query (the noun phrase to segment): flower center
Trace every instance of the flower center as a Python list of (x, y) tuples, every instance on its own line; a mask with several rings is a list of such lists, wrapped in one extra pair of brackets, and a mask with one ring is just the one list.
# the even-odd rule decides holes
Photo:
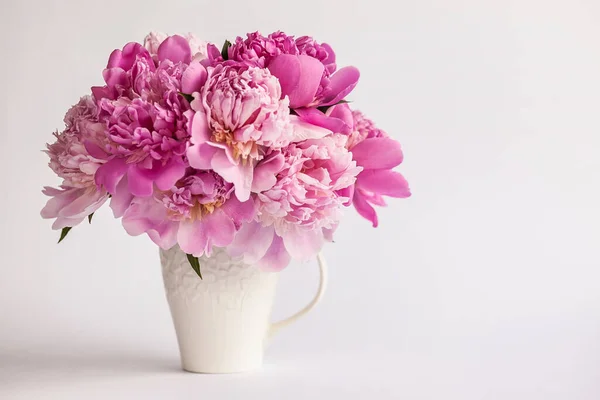
[(244, 165), (250, 158), (258, 159), (259, 155), (258, 150), (258, 145), (252, 140), (245, 142), (239, 142), (235, 140), (232, 133), (228, 131), (214, 131), (212, 135), (212, 140), (217, 143), (222, 143), (229, 147), (235, 160), (241, 160)]
[(213, 213), (215, 209), (220, 207), (223, 202), (221, 201), (217, 201), (212, 203), (202, 204), (197, 202), (190, 210), (190, 220), (201, 220), (203, 216)]

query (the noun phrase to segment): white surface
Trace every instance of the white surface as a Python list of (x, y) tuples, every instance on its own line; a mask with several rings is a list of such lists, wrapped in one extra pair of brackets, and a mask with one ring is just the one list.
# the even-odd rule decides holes
[[(1, 147), (2, 262), (0, 269), (0, 399), (309, 399), (596, 400), (600, 397), (600, 180), (600, 53), (598, 48), (600, 5), (597, 1), (444, 1), (274, 1), (228, 1), (226, 6), (189, 0), (103, 1), (2, 1), (0, 6)], [(156, 250), (148, 238), (129, 238), (107, 209), (96, 214), (92, 225), (74, 229), (63, 244), (56, 246), (57, 235), (38, 214), (44, 202), (40, 186), (57, 183), (39, 150), (61, 124), (63, 112), (94, 84), (98, 84), (110, 51), (130, 40), (141, 40), (148, 30), (192, 31), (217, 43), (256, 28), (266, 33), (279, 28), (294, 34), (308, 33), (331, 44), (339, 55), (340, 65), (354, 64), (363, 71), (353, 102), (402, 142), (407, 157), (401, 169), (410, 181), (414, 196), (380, 212), (381, 226), (375, 230), (349, 210), (334, 244), (324, 250), (331, 267), (329, 291), (316, 311), (277, 336), (267, 352), (267, 368), (253, 375), (208, 376), (180, 373), (175, 335), (164, 296)], [(291, 314), (308, 301), (317, 285), (317, 269), (310, 265), (294, 265), (282, 274), (275, 306), (275, 319)]]

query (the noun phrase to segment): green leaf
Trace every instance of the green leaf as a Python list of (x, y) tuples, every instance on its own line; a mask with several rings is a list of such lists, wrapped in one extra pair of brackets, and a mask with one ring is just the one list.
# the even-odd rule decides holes
[(228, 49), (232, 44), (229, 40), (225, 40), (221, 51), (221, 55), (223, 58), (223, 60), (228, 60)]
[(317, 107), (318, 110), (324, 113), (326, 113), (329, 108), (335, 106), (335, 105), (351, 103), (351, 101), (344, 100), (340, 100), (340, 101), (333, 105), (329, 106), (325, 106)]
[(201, 279), (203, 279), (201, 274), (199, 262), (198, 258), (194, 256), (191, 254), (186, 254), (188, 260), (193, 269)]
[(194, 98), (191, 94), (181, 93), (183, 92), (178, 92), (178, 94), (185, 98), (190, 104), (194, 99)]
[(92, 214), (88, 215), (88, 220), (89, 224), (91, 224), (94, 213), (90, 213)]
[(66, 227), (62, 229), (59, 241), (57, 242), (59, 243), (64, 239), (72, 228), (73, 227)]

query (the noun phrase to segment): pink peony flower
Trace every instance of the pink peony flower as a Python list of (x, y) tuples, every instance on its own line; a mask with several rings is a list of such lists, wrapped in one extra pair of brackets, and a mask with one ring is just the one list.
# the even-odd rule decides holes
[(355, 162), (364, 169), (357, 177), (353, 193), (352, 201), (359, 214), (371, 222), (374, 227), (378, 227), (378, 217), (372, 205), (387, 206), (383, 196), (388, 196), (398, 198), (405, 198), (411, 195), (407, 181), (401, 174), (391, 170), (403, 161), (402, 151), (399, 143), (388, 136), (384, 131), (377, 128), (371, 120), (367, 118), (359, 111), (352, 111), (353, 123), (352, 132), (348, 138), (348, 146)]
[(228, 48), (228, 59), (244, 63), (250, 66), (257, 66), (263, 68), (268, 67), (269, 63), (276, 57), (282, 54), (298, 55), (303, 54), (314, 58), (320, 61), (325, 67), (327, 77), (334, 72), (336, 68), (335, 59), (335, 54), (329, 45), (325, 43), (321, 44), (316, 41), (310, 36), (303, 36), (296, 39), (280, 31), (277, 31), (265, 37), (258, 32), (248, 33), (246, 39), (241, 37), (237, 37), (234, 43)]
[(189, 103), (179, 94), (183, 90), (198, 89), (202, 84), (202, 72), (197, 73), (198, 68), (203, 69), (199, 62), (191, 62), (191, 51), (187, 40), (180, 36), (171, 36), (163, 40), (157, 50), (158, 66), (145, 48), (138, 44), (128, 44), (122, 51), (116, 50), (105, 73), (106, 87), (95, 90), (99, 111), (99, 117), (106, 125), (108, 144), (102, 148), (89, 148), (96, 156), (108, 160), (96, 173), (96, 183), (103, 186), (114, 196), (118, 183), (127, 174), (128, 189), (133, 196), (146, 197), (152, 195), (155, 186), (161, 190), (169, 190), (177, 180), (183, 176), (187, 166), (184, 157), (189, 136), (185, 113), (189, 108)]
[(187, 111), (192, 146), (186, 151), (190, 165), (197, 169), (212, 169), (229, 182), (234, 184), (235, 194), (241, 202), (249, 198), (251, 190), (264, 187), (266, 183), (260, 179), (266, 174), (255, 174), (255, 166), (262, 158), (266, 147), (275, 149), (283, 147), (296, 140), (301, 140), (311, 137), (322, 137), (329, 133), (323, 129), (314, 128), (298, 122), (290, 116), (287, 98), (281, 99), (281, 90), (277, 79), (264, 69), (242, 65), (220, 65), (208, 68), (208, 78), (201, 93), (196, 93), (191, 105), (193, 111)]
[[(207, 58), (207, 50), (208, 42), (201, 40), (191, 33), (188, 33), (183, 36), (187, 41), (191, 51), (191, 59), (197, 61), (201, 61)], [(161, 44), (169, 37), (167, 34), (160, 32), (150, 32), (144, 40), (144, 46), (151, 55), (155, 62), (159, 62), (158, 51)]]
[(357, 174), (361, 171), (346, 148), (346, 136), (335, 134), (316, 140), (312, 139), (290, 145), (269, 155), (263, 162), (279, 166), (274, 186), (256, 195), (258, 209), (256, 221), (243, 225), (229, 249), (232, 255), (244, 255), (246, 262), (258, 264), (267, 269), (278, 270), (286, 266), (290, 258), (306, 259), (315, 255), (337, 225), (341, 216), (341, 206), (350, 200), (342, 195), (344, 189), (353, 185)]
[(56, 142), (47, 146), (47, 153), (50, 158), (49, 166), (63, 181), (60, 189), (46, 187), (42, 193), (52, 197), (41, 211), (42, 218), (56, 218), (52, 229), (60, 229), (77, 225), (85, 218), (99, 208), (108, 198), (108, 193), (104, 190), (97, 188), (93, 178), (95, 173), (105, 161), (91, 156), (86, 149), (85, 143), (101, 143), (103, 139), (104, 127), (96, 118), (97, 111), (94, 101), (87, 95), (68, 111), (65, 117), (66, 129), (59, 134), (55, 134)]
[[(328, 44), (324, 43), (320, 44), (311, 37), (309, 36), (303, 36), (296, 39), (296, 46), (298, 50), (298, 54), (303, 54), (317, 59), (325, 66), (325, 75), (328, 77), (335, 72), (336, 68), (335, 59), (336, 59), (334, 51)], [(294, 54), (292, 53), (284, 53), (287, 54)]]
[(293, 37), (287, 35), (280, 30), (271, 34), (266, 37), (257, 32), (247, 34), (247, 39), (237, 37), (235, 42), (228, 48), (228, 59), (244, 63), (250, 66), (257, 66), (263, 68), (267, 66), (273, 58), (281, 54), (300, 54)]
[[(197, 171), (189, 168), (186, 175), (169, 190), (160, 192), (151, 197), (133, 199), (123, 215), (123, 226), (130, 235), (138, 235), (146, 232), (158, 246), (167, 249), (178, 243), (183, 252), (197, 256), (204, 254), (210, 255), (213, 246), (224, 247), (232, 243), (236, 231), (244, 221), (251, 221), (256, 211), (252, 200), (242, 203), (232, 196), (233, 187), (213, 171)], [(119, 196), (124, 192), (118, 192)]]

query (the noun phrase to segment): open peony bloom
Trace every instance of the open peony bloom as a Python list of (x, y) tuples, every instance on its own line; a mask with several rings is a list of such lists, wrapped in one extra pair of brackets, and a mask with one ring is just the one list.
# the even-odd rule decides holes
[(247, 38), (237, 37), (234, 43), (228, 49), (228, 58), (248, 65), (263, 68), (267, 67), (271, 60), (275, 57), (281, 54), (300, 54), (293, 36), (287, 35), (279, 30), (265, 37), (258, 32), (248, 33)]
[(335, 69), (335, 65), (331, 60), (325, 59), (323, 61), (305, 54), (296, 55), (282, 54), (272, 60), (268, 67), (272, 74), (279, 79), (283, 94), (289, 97), (290, 107), (294, 109), (298, 116), (307, 122), (338, 132), (346, 134), (350, 132), (349, 127), (335, 119), (331, 119), (327, 112), (330, 107), (343, 101), (348, 94), (355, 88), (360, 75), (358, 70), (354, 67), (345, 67), (332, 74)]
[(377, 128), (371, 120), (367, 118), (359, 111), (353, 111), (353, 130), (348, 139), (348, 148), (352, 152), (353, 158), (359, 166), (363, 167), (363, 170), (357, 177), (352, 200), (354, 206), (361, 216), (372, 222), (374, 227), (378, 227), (378, 217), (372, 205), (386, 206), (383, 196), (399, 198), (405, 198), (411, 196), (408, 183), (402, 175), (392, 169), (400, 164), (403, 160), (403, 154), (399, 143), (388, 136), (384, 131)]
[(253, 187), (264, 187), (263, 174), (255, 174), (255, 166), (262, 158), (266, 148), (279, 149), (294, 141), (311, 137), (322, 137), (330, 132), (298, 122), (290, 116), (287, 98), (281, 99), (281, 89), (278, 81), (265, 69), (238, 64), (236, 65), (220, 65), (208, 68), (208, 78), (201, 93), (197, 94), (191, 104), (192, 110), (187, 112), (192, 145), (186, 153), (191, 166), (197, 169), (212, 169), (234, 185), (236, 195), (240, 201), (246, 201), (249, 197)]
[(319, 43), (309, 36), (303, 36), (296, 39), (279, 31), (271, 34), (266, 37), (257, 32), (248, 34), (246, 39), (238, 37), (233, 45), (227, 49), (229, 59), (251, 65), (269, 69), (273, 75), (279, 79), (283, 96), (288, 96), (290, 106), (303, 120), (336, 132), (350, 133), (348, 126), (335, 121), (330, 121), (329, 115), (315, 107), (326, 107), (339, 103), (353, 90), (359, 80), (359, 71), (354, 67), (346, 67), (336, 72), (337, 67), (335, 52), (327, 43)]
[[(207, 52), (208, 42), (201, 40), (191, 33), (188, 33), (183, 36), (188, 43), (191, 53), (191, 60), (201, 61), (207, 58)], [(161, 32), (150, 32), (144, 40), (144, 46), (148, 51), (157, 63), (159, 60), (158, 50), (165, 40), (169, 38), (169, 35)], [(185, 46), (183, 50), (184, 54), (186, 51)]]
[[(236, 232), (244, 221), (250, 221), (254, 216), (255, 210), (253, 200), (242, 203), (232, 196), (233, 186), (211, 171), (196, 171), (190, 168), (187, 174), (168, 191), (158, 192), (152, 197), (134, 198), (126, 208), (123, 217), (123, 226), (129, 234), (134, 236), (145, 233), (161, 248), (168, 249), (177, 243), (184, 252), (198, 256), (205, 254), (210, 255), (213, 246), (226, 247), (233, 241)], [(115, 204), (111, 204), (116, 214), (121, 212), (122, 201), (118, 200)], [(118, 192), (117, 196), (126, 196), (126, 192)]]
[(108, 193), (104, 190), (97, 190), (94, 180), (95, 172), (103, 165), (103, 160), (96, 159), (88, 153), (84, 144), (86, 141), (98, 143), (103, 140), (103, 127), (96, 118), (96, 107), (91, 97), (85, 96), (68, 111), (65, 117), (66, 128), (63, 132), (55, 134), (56, 142), (47, 146), (47, 153), (50, 158), (49, 165), (56, 174), (63, 179), (60, 189), (46, 187), (42, 192), (51, 198), (41, 212), (43, 218), (56, 218), (52, 229), (60, 229), (77, 225), (101, 206), (108, 198)]
[(258, 211), (256, 221), (244, 225), (230, 248), (231, 255), (244, 255), (245, 262), (256, 263), (269, 270), (280, 270), (287, 265), (291, 257), (299, 259), (307, 259), (317, 254), (330, 232), (336, 228), (341, 216), (341, 206), (350, 199), (342, 196), (343, 190), (353, 185), (357, 175), (361, 170), (352, 159), (352, 154), (345, 148), (346, 136), (335, 134), (316, 140), (308, 140), (298, 143), (294, 143), (283, 149), (268, 156), (265, 162), (271, 164), (280, 166), (275, 183), (272, 187), (257, 195)]
[(187, 70), (191, 59), (191, 50), (186, 39), (179, 36), (166, 37), (157, 49), (158, 65), (152, 58), (149, 52), (137, 43), (126, 45), (123, 50), (114, 50), (104, 74), (107, 86), (95, 90), (100, 120), (106, 124), (107, 145), (103, 147), (88, 147), (96, 156), (107, 161), (96, 173), (96, 183), (114, 194), (118, 183), (127, 174), (130, 194), (141, 197), (151, 196), (155, 185), (161, 190), (169, 190), (184, 173), (186, 168), (184, 157), (188, 140), (187, 121), (184, 114), (189, 108), (189, 103), (179, 94), (188, 74)]
[[(345, 67), (335, 72), (335, 56), (333, 52), (329, 53), (324, 50), (321, 54), (321, 59), (305, 54), (283, 54), (276, 57), (269, 63), (268, 68), (280, 81), (283, 95), (289, 96), (291, 107), (295, 109), (322, 106), (329, 106), (339, 103), (353, 90), (357, 83), (360, 75), (358, 70), (354, 67)], [(311, 54), (315, 53), (319, 54), (317, 50), (312, 50)]]

